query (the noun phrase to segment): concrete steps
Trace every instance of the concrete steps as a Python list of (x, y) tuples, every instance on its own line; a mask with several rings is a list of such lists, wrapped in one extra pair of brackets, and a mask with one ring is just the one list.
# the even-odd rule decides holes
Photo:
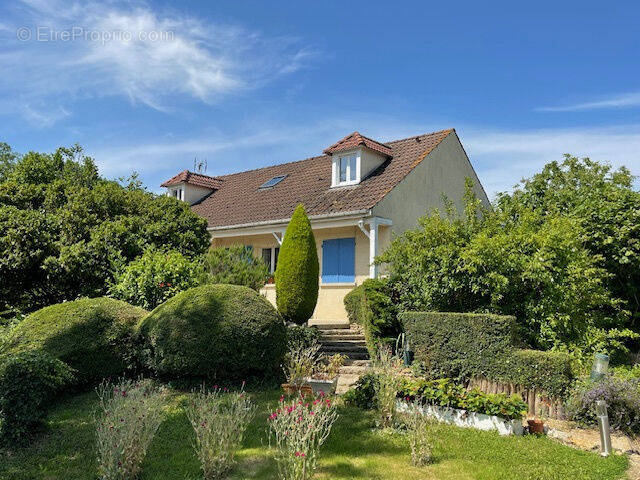
[[(321, 348), (320, 350), (322, 357), (326, 358), (339, 353), (347, 357), (344, 366), (340, 368), (336, 389), (336, 394), (342, 394), (349, 390), (358, 380), (369, 369), (370, 361), (365, 338), (360, 328), (356, 325), (347, 325), (347, 329), (341, 324), (326, 324), (326, 328), (319, 327), (321, 331), (320, 342)], [(339, 325), (339, 329), (335, 327)]]

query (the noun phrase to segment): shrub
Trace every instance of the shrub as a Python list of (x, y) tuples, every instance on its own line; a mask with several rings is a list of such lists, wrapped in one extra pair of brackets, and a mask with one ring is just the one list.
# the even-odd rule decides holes
[(405, 415), (404, 419), (409, 432), (410, 445), (411, 451), (411, 462), (413, 466), (421, 467), (431, 463), (433, 459), (432, 450), (433, 452), (432, 430), (432, 426), (434, 422), (429, 416), (418, 413), (421, 406), (421, 402), (417, 401), (410, 407), (409, 414)]
[(347, 405), (349, 405), (368, 410), (377, 408), (375, 393), (379, 387), (377, 385), (379, 381), (378, 376), (372, 372), (368, 372), (361, 376), (357, 381), (354, 387), (349, 390), (343, 395), (343, 399)]
[(151, 310), (179, 292), (204, 283), (206, 278), (203, 268), (199, 261), (190, 259), (177, 251), (147, 250), (142, 256), (131, 262), (121, 271), (116, 276), (114, 282), (110, 289), (110, 293), (116, 298), (126, 301), (131, 304)]
[(205, 268), (209, 276), (209, 283), (223, 284), (244, 285), (257, 291), (264, 286), (269, 276), (269, 268), (262, 259), (255, 257), (253, 251), (242, 245), (234, 245), (227, 247), (212, 248), (205, 256)]
[(226, 378), (232, 380), (239, 380), (252, 376), (257, 376), (273, 380), (280, 377), (280, 368), (286, 349), (286, 328), (277, 312), (266, 299), (250, 288), (236, 285), (205, 285), (182, 292), (162, 304), (147, 316), (141, 325), (141, 333), (145, 340), (148, 365), (162, 377), (176, 379)]
[(428, 375), (435, 378), (452, 378), (464, 381), (477, 375), (496, 381), (521, 385), (527, 388), (537, 388), (554, 397), (564, 397), (573, 381), (570, 356), (564, 353), (517, 349), (514, 345), (514, 317), (483, 314), (445, 313), (431, 312), (406, 312), (401, 315), (416, 360), (422, 363)]
[(332, 426), (337, 417), (337, 411), (329, 398), (321, 395), (310, 403), (294, 400), (289, 403), (285, 403), (284, 398), (281, 398), (280, 405), (269, 417), (271, 433), (270, 440), (274, 441), (276, 449), (276, 459), (280, 474), (279, 478), (283, 480), (307, 480), (312, 478), (315, 469), (319, 448), (329, 436)]
[(379, 345), (388, 345), (393, 343), (402, 330), (402, 326), (398, 318), (398, 310), (390, 295), (387, 279), (367, 279), (360, 285), (347, 294), (344, 299), (344, 303), (350, 322), (361, 325), (364, 330), (370, 355), (374, 355)]
[(515, 394), (508, 397), (504, 394), (489, 394), (476, 389), (468, 390), (461, 385), (455, 383), (450, 379), (427, 380), (423, 377), (404, 377), (400, 385), (398, 395), (411, 403), (416, 399), (423, 403), (445, 407), (456, 408), (489, 415), (494, 415), (509, 419), (522, 419), (527, 412), (528, 405), (523, 401), (521, 396)]
[(305, 382), (307, 378), (312, 376), (315, 365), (318, 359), (318, 353), (320, 348), (320, 344), (313, 344), (309, 347), (299, 346), (295, 346), (285, 355), (284, 371), (287, 383), (296, 387), (302, 386)]
[(124, 380), (114, 385), (105, 381), (98, 389), (100, 408), (96, 418), (97, 432), (96, 437), (99, 475), (102, 480), (126, 480), (137, 478), (140, 472), (143, 460), (156, 432), (163, 420), (162, 407), (164, 396), (150, 381), (139, 381)]
[(310, 319), (317, 303), (319, 283), (319, 265), (315, 240), (310, 223), (303, 206), (300, 204), (295, 210), (286, 230), (280, 250), (275, 276), (276, 300), (278, 310), (285, 320), (302, 325)]
[(73, 381), (73, 373), (72, 369), (59, 360), (45, 353), (33, 351), (28, 351), (9, 357), (0, 368), (0, 435), (2, 439), (11, 443), (22, 444), (45, 417), (47, 409), (56, 394)]
[(611, 428), (628, 433), (640, 433), (640, 379), (626, 379), (608, 375), (596, 382), (585, 379), (577, 383), (567, 403), (567, 412), (570, 418), (586, 426), (593, 426), (597, 420), (595, 407), (597, 400), (605, 400)]
[(392, 356), (390, 350), (386, 349), (380, 349), (375, 364), (375, 369), (378, 380), (374, 385), (375, 391), (375, 402), (379, 417), (379, 422), (381, 427), (392, 427), (395, 415), (395, 405), (398, 389), (400, 385), (399, 380), (399, 375), (401, 368), (401, 364), (398, 358)]
[(289, 350), (299, 347), (305, 348), (319, 342), (321, 334), (318, 328), (310, 326), (289, 325), (287, 329), (287, 342)]
[(137, 348), (135, 342), (135, 328), (142, 317), (146, 314), (145, 310), (111, 298), (103, 298), (85, 299), (49, 306), (35, 312), (28, 316), (13, 330), (9, 344), (4, 352), (9, 354), (29, 350), (42, 350), (61, 360), (77, 371), (77, 379), (81, 384), (98, 382), (105, 378), (116, 377), (136, 366)]
[(234, 393), (223, 393), (218, 387), (208, 393), (203, 388), (200, 392), (193, 394), (186, 407), (186, 414), (195, 432), (195, 447), (203, 472), (204, 480), (220, 479), (233, 466), (235, 453), (241, 444), (244, 433), (255, 412), (255, 408), (248, 397), (244, 392)]

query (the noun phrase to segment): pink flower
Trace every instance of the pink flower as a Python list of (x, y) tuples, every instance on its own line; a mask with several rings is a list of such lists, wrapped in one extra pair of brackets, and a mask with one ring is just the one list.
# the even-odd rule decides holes
[(284, 402), (284, 398), (285, 399), (284, 395), (282, 395), (279, 400), (279, 402)]

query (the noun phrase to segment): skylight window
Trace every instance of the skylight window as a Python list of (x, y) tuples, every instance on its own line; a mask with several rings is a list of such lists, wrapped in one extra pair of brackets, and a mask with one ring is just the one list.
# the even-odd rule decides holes
[(280, 175), (272, 178), (264, 183), (258, 188), (263, 189), (264, 189), (276, 186), (279, 183), (288, 175)]

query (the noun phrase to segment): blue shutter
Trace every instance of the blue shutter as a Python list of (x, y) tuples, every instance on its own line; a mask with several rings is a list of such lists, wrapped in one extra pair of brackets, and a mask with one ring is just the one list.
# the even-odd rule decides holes
[(342, 239), (333, 239), (323, 241), (322, 261), (322, 283), (355, 282), (355, 238), (344, 238)]

